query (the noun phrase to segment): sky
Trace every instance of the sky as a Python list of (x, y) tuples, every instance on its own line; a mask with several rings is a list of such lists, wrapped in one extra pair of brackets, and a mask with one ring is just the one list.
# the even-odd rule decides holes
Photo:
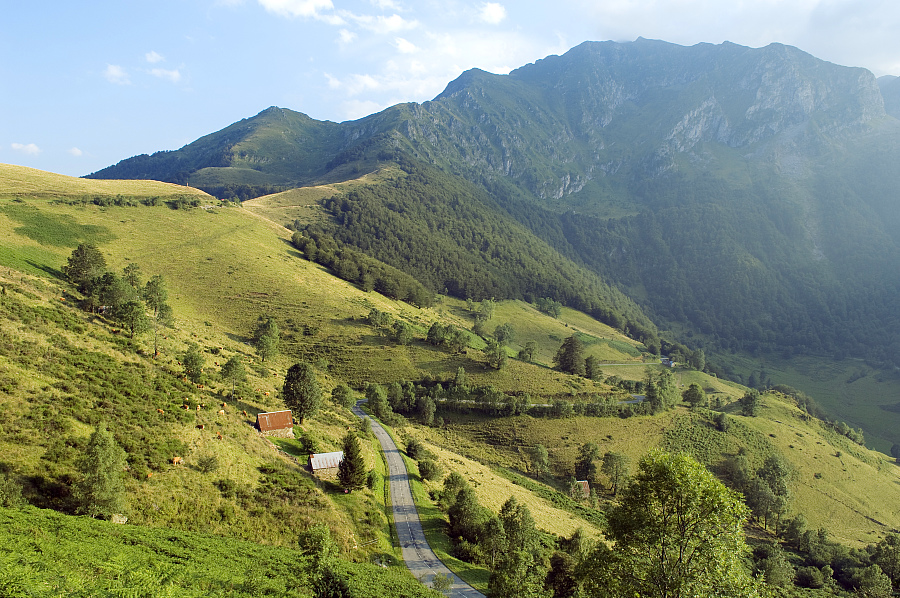
[(896, 0), (559, 0), (548, 2), (508, 0), (110, 0), (75, 2), (64, 0), (3, 0), (0, 12), (0, 161), (75, 176), (85, 175), (137, 154), (175, 149), (274, 105), (302, 112), (316, 119), (339, 122), (358, 119), (400, 102), (424, 102), (435, 97), (462, 72), (473, 67), (500, 74), (552, 54), (560, 54), (585, 41), (631, 41), (640, 37), (687, 45), (728, 41), (757, 48), (775, 42), (793, 45), (821, 59), (842, 65), (865, 67), (877, 75), (900, 75), (900, 6)]

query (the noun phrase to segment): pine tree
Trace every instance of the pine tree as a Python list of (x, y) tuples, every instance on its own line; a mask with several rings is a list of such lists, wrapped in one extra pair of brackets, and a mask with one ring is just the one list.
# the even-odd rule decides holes
[(366, 482), (366, 471), (365, 462), (356, 435), (352, 432), (348, 432), (343, 439), (343, 458), (338, 467), (338, 479), (341, 485), (346, 489), (350, 491), (362, 488)]
[(119, 447), (112, 434), (102, 425), (91, 435), (86, 451), (81, 460), (80, 467), (82, 478), (75, 488), (74, 494), (79, 512), (94, 517), (110, 518), (114, 514), (123, 512), (125, 505), (124, 469), (126, 464), (126, 453)]

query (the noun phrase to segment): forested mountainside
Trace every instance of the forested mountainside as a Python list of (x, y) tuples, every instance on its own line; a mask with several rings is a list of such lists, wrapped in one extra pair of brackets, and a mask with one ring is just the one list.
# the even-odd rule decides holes
[[(189, 183), (219, 194), (244, 197), (315, 182), (347, 180), (390, 163), (427, 163), (486, 192), (478, 195), (479, 210), (445, 215), (455, 218), (497, 213), (515, 219), (563, 257), (589, 269), (640, 305), (660, 325), (709, 350), (790, 355), (812, 353), (865, 358), (877, 366), (893, 366), (900, 351), (900, 320), (896, 317), (900, 276), (900, 210), (896, 210), (900, 175), (900, 124), (895, 117), (896, 84), (889, 79), (879, 81), (866, 69), (837, 66), (780, 43), (757, 49), (728, 44), (685, 47), (640, 38), (632, 43), (590, 42), (501, 76), (476, 70), (465, 72), (430, 103), (398, 105), (357, 121), (341, 123), (318, 122), (290, 110), (272, 108), (177, 150), (130, 158), (90, 176), (102, 178), (144, 177)], [(367, 235), (392, 219), (353, 208), (358, 198), (336, 197), (352, 220), (334, 218), (330, 232), (358, 248), (391, 252), (390, 263), (415, 271), (422, 251), (446, 253), (450, 242), (464, 253), (474, 250), (468, 239), (430, 234), (413, 249), (403, 242), (387, 251), (382, 240)], [(479, 259), (491, 263), (484, 292), (506, 288), (517, 267), (512, 256), (498, 257), (489, 240), (480, 239)], [(424, 230), (427, 220), (387, 197), (383, 209)], [(429, 275), (433, 291), (474, 292)], [(570, 294), (556, 285), (545, 294), (569, 302)], [(441, 203), (449, 198), (435, 193), (419, 197)]]

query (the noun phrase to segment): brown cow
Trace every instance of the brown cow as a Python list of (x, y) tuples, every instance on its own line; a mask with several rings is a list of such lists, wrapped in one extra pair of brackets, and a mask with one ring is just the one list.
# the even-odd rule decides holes
[(222, 408), (226, 408), (227, 407), (227, 403), (223, 402), (222, 404)]
[(179, 465), (183, 464), (183, 458), (179, 456), (175, 456), (177, 457), (173, 457), (173, 465)]
[(217, 439), (222, 440), (223, 438), (222, 434), (219, 432), (217, 432)]
[(242, 410), (242, 414), (244, 417), (248, 417), (248, 412), (247, 414), (246, 410)]
[(157, 410), (158, 413), (163, 414), (165, 413), (163, 409), (159, 408)]
[(225, 411), (223, 410), (219, 410), (218, 413), (218, 415), (225, 415)]
[(196, 426), (197, 428), (197, 429), (201, 430), (205, 429), (205, 424), (200, 424)]

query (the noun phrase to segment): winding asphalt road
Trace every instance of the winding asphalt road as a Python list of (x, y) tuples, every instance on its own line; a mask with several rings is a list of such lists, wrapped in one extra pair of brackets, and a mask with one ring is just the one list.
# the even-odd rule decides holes
[[(401, 454), (392, 438), (378, 422), (370, 418), (372, 430), (381, 445), (389, 469), (389, 486), (395, 526), (402, 551), (402, 557), (411, 573), (429, 585), (436, 574), (452, 577), (452, 584), (449, 596), (461, 598), (484, 598), (486, 597), (450, 571), (437, 557), (428, 544), (423, 531), (413, 499), (406, 468)], [(362, 418), (368, 417), (357, 405), (353, 407), (354, 414)]]

